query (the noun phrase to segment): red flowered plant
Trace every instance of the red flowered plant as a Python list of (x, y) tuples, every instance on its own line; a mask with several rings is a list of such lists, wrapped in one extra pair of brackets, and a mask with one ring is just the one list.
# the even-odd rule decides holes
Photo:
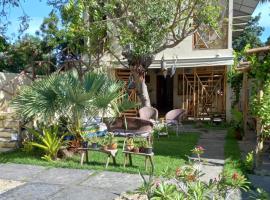
[(201, 146), (196, 146), (195, 148), (191, 150), (193, 154), (200, 155), (204, 153), (205, 149)]

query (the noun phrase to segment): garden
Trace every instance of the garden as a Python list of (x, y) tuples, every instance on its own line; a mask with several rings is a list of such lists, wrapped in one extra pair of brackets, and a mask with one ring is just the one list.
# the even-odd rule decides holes
[[(254, 49), (251, 48), (263, 45), (257, 39), (262, 30), (257, 25), (259, 17), (252, 18), (246, 25), (243, 34), (234, 40), (234, 66), (227, 72), (227, 64), (216, 66), (218, 60), (233, 61), (214, 51), (213, 56), (197, 59), (195, 55), (189, 58), (188, 48), (184, 47), (185, 54), (172, 50), (171, 56), (163, 52), (179, 45), (189, 37), (203, 42), (189, 48), (207, 48), (219, 43), (222, 38), (226, 36), (223, 25), (228, 28), (234, 15), (230, 17), (233, 1), (225, 1), (222, 7), (218, 0), (174, 1), (103, 1), (89, 0), (51, 1), (46, 1), (53, 9), (43, 21), (35, 36), (25, 35), (13, 43), (8, 41), (8, 37), (0, 36), (0, 67), (4, 74), (8, 72), (19, 73), (16, 77), (1, 87), (1, 92), (9, 97), (6, 110), (12, 110), (17, 121), (16, 128), (17, 134), (5, 132), (7, 127), (1, 132), (0, 143), (15, 144), (17, 148), (12, 151), (0, 153), (0, 164), (9, 163), (43, 166), (50, 168), (86, 169), (94, 172), (107, 171), (138, 175), (142, 178), (142, 186), (130, 192), (145, 199), (158, 200), (173, 200), (236, 199), (243, 195), (249, 195), (251, 199), (266, 200), (270, 198), (266, 191), (254, 187), (248, 177), (262, 171), (263, 158), (269, 158), (268, 146), (270, 134), (270, 78), (269, 74), (270, 58), (269, 47)], [(159, 111), (151, 106), (159, 103), (150, 100), (170, 84), (168, 80), (172, 80), (172, 96), (167, 98), (166, 107), (167, 114), (158, 116)], [(5, 32), (10, 23), (6, 8), (21, 6), (20, 0), (3, 1), (3, 9), (0, 15), (0, 24), (5, 23), (0, 33)], [(221, 75), (211, 72), (211, 79), (207, 80), (198, 78), (198, 82), (208, 81), (209, 85), (201, 84), (196, 86), (195, 70), (205, 73), (203, 60), (211, 68), (222, 69)], [(256, 144), (251, 151), (243, 153), (241, 148), (246, 144), (249, 132), (253, 134), (252, 142)], [(27, 29), (29, 17), (23, 12), (19, 29)], [(228, 99), (227, 82), (232, 89), (232, 106), (227, 108)], [(226, 48), (221, 50), (231, 55), (230, 38), (226, 39)], [(146, 115), (154, 115), (145, 120), (138, 110), (143, 108), (147, 108)], [(15, 85), (21, 77), (28, 78), (29, 84)], [(231, 123), (225, 123), (226, 111), (231, 111)], [(153, 87), (149, 73), (156, 79), (162, 80)], [(186, 121), (186, 114), (192, 114), (194, 122)], [(172, 111), (175, 116), (169, 120), (166, 115)], [(5, 117), (0, 116), (0, 123), (5, 126)], [(184, 67), (193, 78), (185, 76)], [(211, 112), (214, 106), (218, 107), (217, 113)], [(189, 81), (194, 83), (192, 87), (184, 84)], [(219, 82), (214, 88), (213, 84), (217, 77)], [(208, 114), (210, 122), (203, 122)], [(217, 105), (210, 103), (215, 97)], [(210, 181), (202, 180), (206, 175)], [(176, 81), (178, 85), (177, 92), (174, 84)], [(183, 69), (182, 80), (179, 74)], [(203, 61), (194, 67), (194, 63)], [(158, 87), (163, 81), (164, 87)], [(204, 103), (201, 109), (199, 101)], [(2, 108), (6, 102), (0, 102)], [(215, 116), (221, 117), (215, 122)], [(175, 103), (175, 96), (180, 98)], [(184, 109), (174, 109), (179, 106)], [(209, 178), (212, 173), (215, 177)]]

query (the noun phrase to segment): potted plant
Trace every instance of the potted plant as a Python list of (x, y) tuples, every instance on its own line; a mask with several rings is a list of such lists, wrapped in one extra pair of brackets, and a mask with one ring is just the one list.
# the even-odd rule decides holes
[(152, 144), (151, 146), (150, 142), (146, 142), (146, 144), (144, 148), (144, 153), (149, 154), (151, 154), (153, 152), (152, 148)]
[(243, 115), (240, 111), (235, 108), (233, 109), (232, 110), (232, 127), (234, 128), (235, 136), (237, 140), (242, 140), (243, 136)]
[(117, 146), (117, 141), (114, 136), (114, 134), (109, 132), (105, 137), (106, 142), (108, 149), (115, 150), (113, 149), (117, 149), (118, 144)]
[(91, 147), (95, 149), (99, 148), (98, 147), (99, 140), (97, 136), (93, 136), (90, 140), (91, 144)]
[(137, 147), (139, 146), (135, 144), (133, 150), (134, 153), (139, 153), (140, 151), (139, 147)]
[(104, 139), (100, 141), (101, 149), (105, 150), (105, 152), (108, 148), (107, 142), (106, 138), (102, 138)]
[(138, 143), (139, 151), (139, 152), (144, 153), (145, 152), (145, 148), (147, 145), (147, 141), (144, 139), (140, 139)]
[(128, 138), (125, 145), (125, 150), (128, 151), (132, 151), (134, 147), (134, 139), (132, 138)]
[(80, 132), (81, 140), (81, 144), (82, 148), (88, 148), (88, 139), (85, 133), (84, 132)]

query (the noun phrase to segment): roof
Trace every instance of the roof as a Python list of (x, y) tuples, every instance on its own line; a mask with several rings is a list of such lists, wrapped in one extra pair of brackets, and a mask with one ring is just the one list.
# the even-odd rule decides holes
[(245, 27), (247, 22), (250, 20), (251, 16), (256, 8), (260, 1), (261, 0), (233, 0), (233, 28), (234, 32), (233, 33), (233, 37), (235, 37), (239, 35)]

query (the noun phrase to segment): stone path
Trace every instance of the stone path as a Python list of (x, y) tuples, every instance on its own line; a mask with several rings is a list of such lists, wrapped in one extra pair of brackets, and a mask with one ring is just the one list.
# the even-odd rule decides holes
[(61, 199), (70, 200), (77, 200), (75, 199), (84, 200), (84, 199), (91, 200), (111, 200), (115, 198), (125, 191), (130, 191), (139, 187), (142, 182), (140, 176), (136, 175), (112, 172), (100, 172), (89, 170), (70, 169), (58, 168), (49, 168), (38, 166), (14, 164), (0, 164), (0, 181), (4, 186), (0, 188), (0, 200), (34, 200), (38, 199), (63, 200)]
[(211, 179), (218, 178), (218, 175), (222, 172), (225, 158), (224, 157), (224, 149), (225, 139), (227, 132), (227, 130), (214, 130), (198, 129), (191, 127), (185, 127), (185, 129), (189, 132), (197, 132), (201, 133), (200, 138), (197, 144), (197, 145), (201, 146), (205, 149), (205, 153), (202, 156), (203, 161), (202, 172), (204, 174), (201, 178), (202, 180), (207, 182)]
[(225, 160), (224, 155), (224, 151), (225, 137), (228, 131), (224, 130), (211, 130), (209, 131), (201, 134), (201, 136), (198, 142), (198, 145), (202, 146), (205, 150), (205, 152), (202, 156), (203, 161), (204, 159), (204, 163), (202, 167), (202, 173), (204, 173), (203, 177), (202, 175), (202, 180), (207, 181), (211, 179), (218, 178), (219, 174), (223, 171), (224, 161)]

